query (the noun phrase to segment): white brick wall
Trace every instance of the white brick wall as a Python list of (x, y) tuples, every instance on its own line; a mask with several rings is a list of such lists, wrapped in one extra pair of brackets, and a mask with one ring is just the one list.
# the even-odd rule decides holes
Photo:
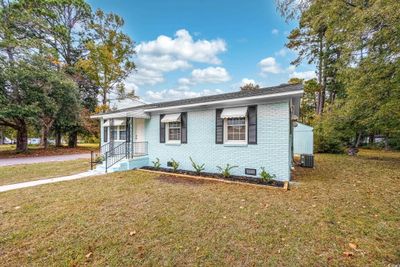
[(228, 163), (232, 165), (238, 165), (239, 167), (232, 170), (232, 173), (236, 175), (244, 175), (244, 168), (253, 168), (257, 169), (257, 176), (260, 171), (260, 167), (265, 167), (267, 171), (277, 176), (277, 179), (284, 180), (290, 180), (289, 147), (289, 107), (288, 102), (282, 102), (270, 104), (258, 105), (257, 112), (257, 145), (237, 146), (233, 147), (222, 144), (215, 144), (215, 109), (188, 112), (188, 143), (179, 145), (170, 145), (159, 142), (159, 114), (152, 114), (152, 118), (146, 121), (146, 137), (149, 144), (149, 152), (150, 162), (158, 157), (165, 168), (167, 163), (172, 158), (180, 162), (180, 168), (183, 169), (193, 170), (189, 158), (191, 156), (199, 164), (205, 163), (206, 171), (211, 172), (218, 172), (217, 165), (224, 166)]

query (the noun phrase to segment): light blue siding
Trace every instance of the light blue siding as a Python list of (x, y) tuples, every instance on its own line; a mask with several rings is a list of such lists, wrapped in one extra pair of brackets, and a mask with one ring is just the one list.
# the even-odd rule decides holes
[(313, 128), (304, 124), (298, 123), (298, 126), (294, 128), (294, 136), (293, 140), (294, 144), (294, 154), (313, 154)]
[(146, 120), (145, 127), (146, 139), (148, 142), (149, 162), (154, 161), (157, 157), (161, 160), (162, 167), (167, 167), (167, 162), (172, 158), (180, 162), (180, 169), (193, 170), (189, 157), (193, 158), (196, 163), (205, 163), (205, 172), (218, 172), (217, 165), (223, 166), (228, 164), (240, 166), (232, 170), (232, 174), (237, 175), (245, 175), (245, 168), (253, 168), (257, 169), (257, 176), (260, 171), (260, 167), (265, 167), (268, 172), (276, 175), (278, 180), (290, 180), (290, 173), (289, 110), (289, 104), (286, 100), (282, 102), (258, 105), (257, 112), (257, 144), (253, 145), (237, 146), (229, 146), (222, 144), (215, 144), (215, 109), (192, 111), (188, 111), (188, 120), (187, 124), (188, 130), (188, 144), (172, 145), (159, 142), (159, 114), (151, 114), (151, 120)]

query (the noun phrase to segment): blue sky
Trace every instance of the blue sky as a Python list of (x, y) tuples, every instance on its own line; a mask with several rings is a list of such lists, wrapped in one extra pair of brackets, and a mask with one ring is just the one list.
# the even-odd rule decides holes
[(287, 82), (290, 77), (311, 78), (314, 74), (314, 67), (305, 65), (295, 68), (289, 64), (297, 55), (284, 47), (288, 33), (296, 26), (297, 22), (286, 23), (277, 11), (273, 0), (232, 1), (224, 0), (204, 0), (200, 1), (178, 0), (163, 1), (159, 0), (134, 1), (122, 0), (89, 0), (93, 9), (101, 8), (107, 12), (113, 12), (123, 17), (125, 21), (124, 31), (136, 42), (137, 55), (133, 57), (138, 69), (126, 81), (127, 89), (135, 89), (137, 94), (146, 101), (153, 102), (225, 92), (237, 91), (243, 83), (254, 82), (263, 86), (272, 86)]

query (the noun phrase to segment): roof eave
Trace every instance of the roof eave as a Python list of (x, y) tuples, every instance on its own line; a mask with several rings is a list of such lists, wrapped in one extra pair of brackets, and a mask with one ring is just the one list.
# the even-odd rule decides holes
[(191, 104), (179, 105), (155, 108), (144, 109), (144, 112), (153, 112), (167, 110), (185, 108), (200, 107), (198, 106), (222, 104), (230, 103), (235, 104), (235, 102), (238, 102), (252, 100), (258, 100), (275, 98), (284, 97), (301, 97), (304, 92), (303, 88), (302, 90), (298, 90), (294, 91), (277, 93), (271, 94), (252, 96), (222, 100), (205, 102)]

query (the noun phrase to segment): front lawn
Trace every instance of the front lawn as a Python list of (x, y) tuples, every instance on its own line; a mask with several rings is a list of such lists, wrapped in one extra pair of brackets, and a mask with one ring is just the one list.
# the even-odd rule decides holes
[(47, 150), (37, 145), (28, 145), (28, 151), (24, 153), (17, 153), (15, 150), (17, 145), (0, 145), (0, 158), (9, 158), (26, 157), (49, 156), (59, 155), (72, 154), (90, 153), (90, 151), (99, 151), (99, 143), (90, 143), (86, 144), (80, 144), (75, 148), (61, 147), (49, 146)]
[(298, 185), (289, 191), (175, 178), (160, 178), (156, 175), (139, 171), (131, 171), (7, 192), (0, 194), (0, 262), (6, 266), (36, 265), (43, 266), (109, 265), (130, 266), (185, 266), (189, 265), (222, 266), (263, 266), (267, 265), (284, 266), (324, 266), (328, 265), (345, 266), (388, 266), (400, 263), (400, 153), (389, 153), (363, 150), (358, 157), (323, 154), (316, 156), (317, 169), (298, 169), (295, 174)]
[(53, 177), (70, 175), (86, 171), (90, 169), (89, 159), (80, 159), (76, 160), (72, 160), (59, 162), (53, 162), (30, 164), (25, 164), (9, 166), (4, 166), (0, 167), (0, 186), (10, 184), (29, 181), (37, 180), (43, 178), (49, 178)]

